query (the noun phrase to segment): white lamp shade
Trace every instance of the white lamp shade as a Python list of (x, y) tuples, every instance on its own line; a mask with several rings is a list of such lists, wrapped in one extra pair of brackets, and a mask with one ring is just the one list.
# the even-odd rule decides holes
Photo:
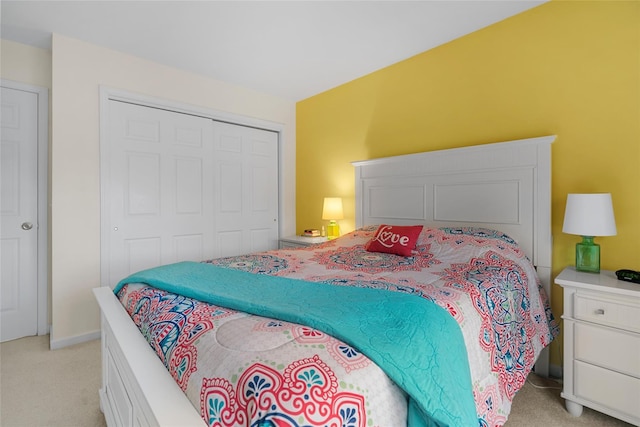
[(324, 200), (322, 218), (324, 220), (336, 220), (343, 219), (344, 216), (343, 213), (342, 199), (338, 197), (325, 197)]
[(598, 193), (594, 194), (568, 194), (567, 198), (563, 228), (564, 233), (586, 236), (612, 236), (617, 234), (611, 196), (611, 193)]

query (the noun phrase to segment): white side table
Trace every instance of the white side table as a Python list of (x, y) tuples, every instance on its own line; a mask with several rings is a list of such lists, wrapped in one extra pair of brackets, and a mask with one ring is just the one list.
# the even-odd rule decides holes
[(640, 425), (640, 285), (617, 280), (614, 272), (602, 270), (599, 274), (578, 272), (572, 267), (566, 267), (554, 282), (564, 288), (564, 313), (562, 317), (564, 324), (564, 372), (562, 397), (566, 400), (567, 409), (573, 416), (580, 416), (585, 406), (636, 425)]
[(290, 236), (279, 239), (279, 248), (282, 249), (296, 248), (303, 247), (307, 247), (312, 245), (326, 242), (328, 240), (327, 237), (319, 237), (297, 236)]

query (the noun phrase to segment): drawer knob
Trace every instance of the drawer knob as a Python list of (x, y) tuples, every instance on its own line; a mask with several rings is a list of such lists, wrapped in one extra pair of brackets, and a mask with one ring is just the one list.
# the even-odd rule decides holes
[(596, 311), (595, 309), (595, 314), (598, 315), (604, 315), (605, 313), (604, 309), (597, 309)]

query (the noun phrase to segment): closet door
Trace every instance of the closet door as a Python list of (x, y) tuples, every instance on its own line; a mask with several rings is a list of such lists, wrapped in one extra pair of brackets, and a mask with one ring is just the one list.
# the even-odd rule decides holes
[(219, 122), (206, 118), (118, 101), (110, 100), (108, 104), (108, 131), (101, 152), (103, 206), (102, 243), (103, 281), (113, 286), (121, 279), (134, 272), (151, 267), (187, 260), (195, 261), (278, 248), (278, 136), (276, 132)]
[(109, 284), (113, 286), (122, 278), (138, 270), (185, 260), (201, 260), (214, 253), (214, 212), (212, 195), (215, 191), (212, 169), (213, 162), (212, 123), (209, 119), (111, 100), (109, 104), (109, 138), (107, 150), (101, 152), (108, 157), (101, 162), (108, 170), (106, 197), (102, 202), (108, 204), (108, 228), (103, 226), (103, 230), (108, 230), (109, 272)]
[(278, 134), (274, 132), (214, 121), (215, 175), (217, 192), (214, 205), (216, 210), (216, 241), (217, 249), (216, 256), (230, 256), (278, 248)]

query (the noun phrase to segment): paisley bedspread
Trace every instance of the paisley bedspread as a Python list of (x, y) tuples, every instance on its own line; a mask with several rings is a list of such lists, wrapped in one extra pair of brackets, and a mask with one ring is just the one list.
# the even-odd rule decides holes
[[(407, 426), (408, 396), (375, 364), (356, 348), (318, 330), (299, 324), (248, 314), (159, 290), (143, 284), (128, 284), (117, 294), (138, 327), (207, 423), (212, 426)], [(502, 425), (506, 421), (514, 394), (523, 384), (539, 353), (558, 332), (546, 298), (530, 262), (514, 242), (502, 233), (481, 229), (423, 229), (413, 256), (407, 257), (365, 251), (364, 246), (374, 233), (377, 227), (366, 227), (324, 244), (302, 249), (279, 250), (207, 261), (214, 265), (253, 273), (287, 277), (335, 285), (381, 289), (411, 294), (434, 302), (447, 311), (460, 326), (468, 354), (478, 425)], [(392, 336), (399, 346), (411, 347), (410, 337)], [(388, 339), (395, 331), (381, 330)]]

